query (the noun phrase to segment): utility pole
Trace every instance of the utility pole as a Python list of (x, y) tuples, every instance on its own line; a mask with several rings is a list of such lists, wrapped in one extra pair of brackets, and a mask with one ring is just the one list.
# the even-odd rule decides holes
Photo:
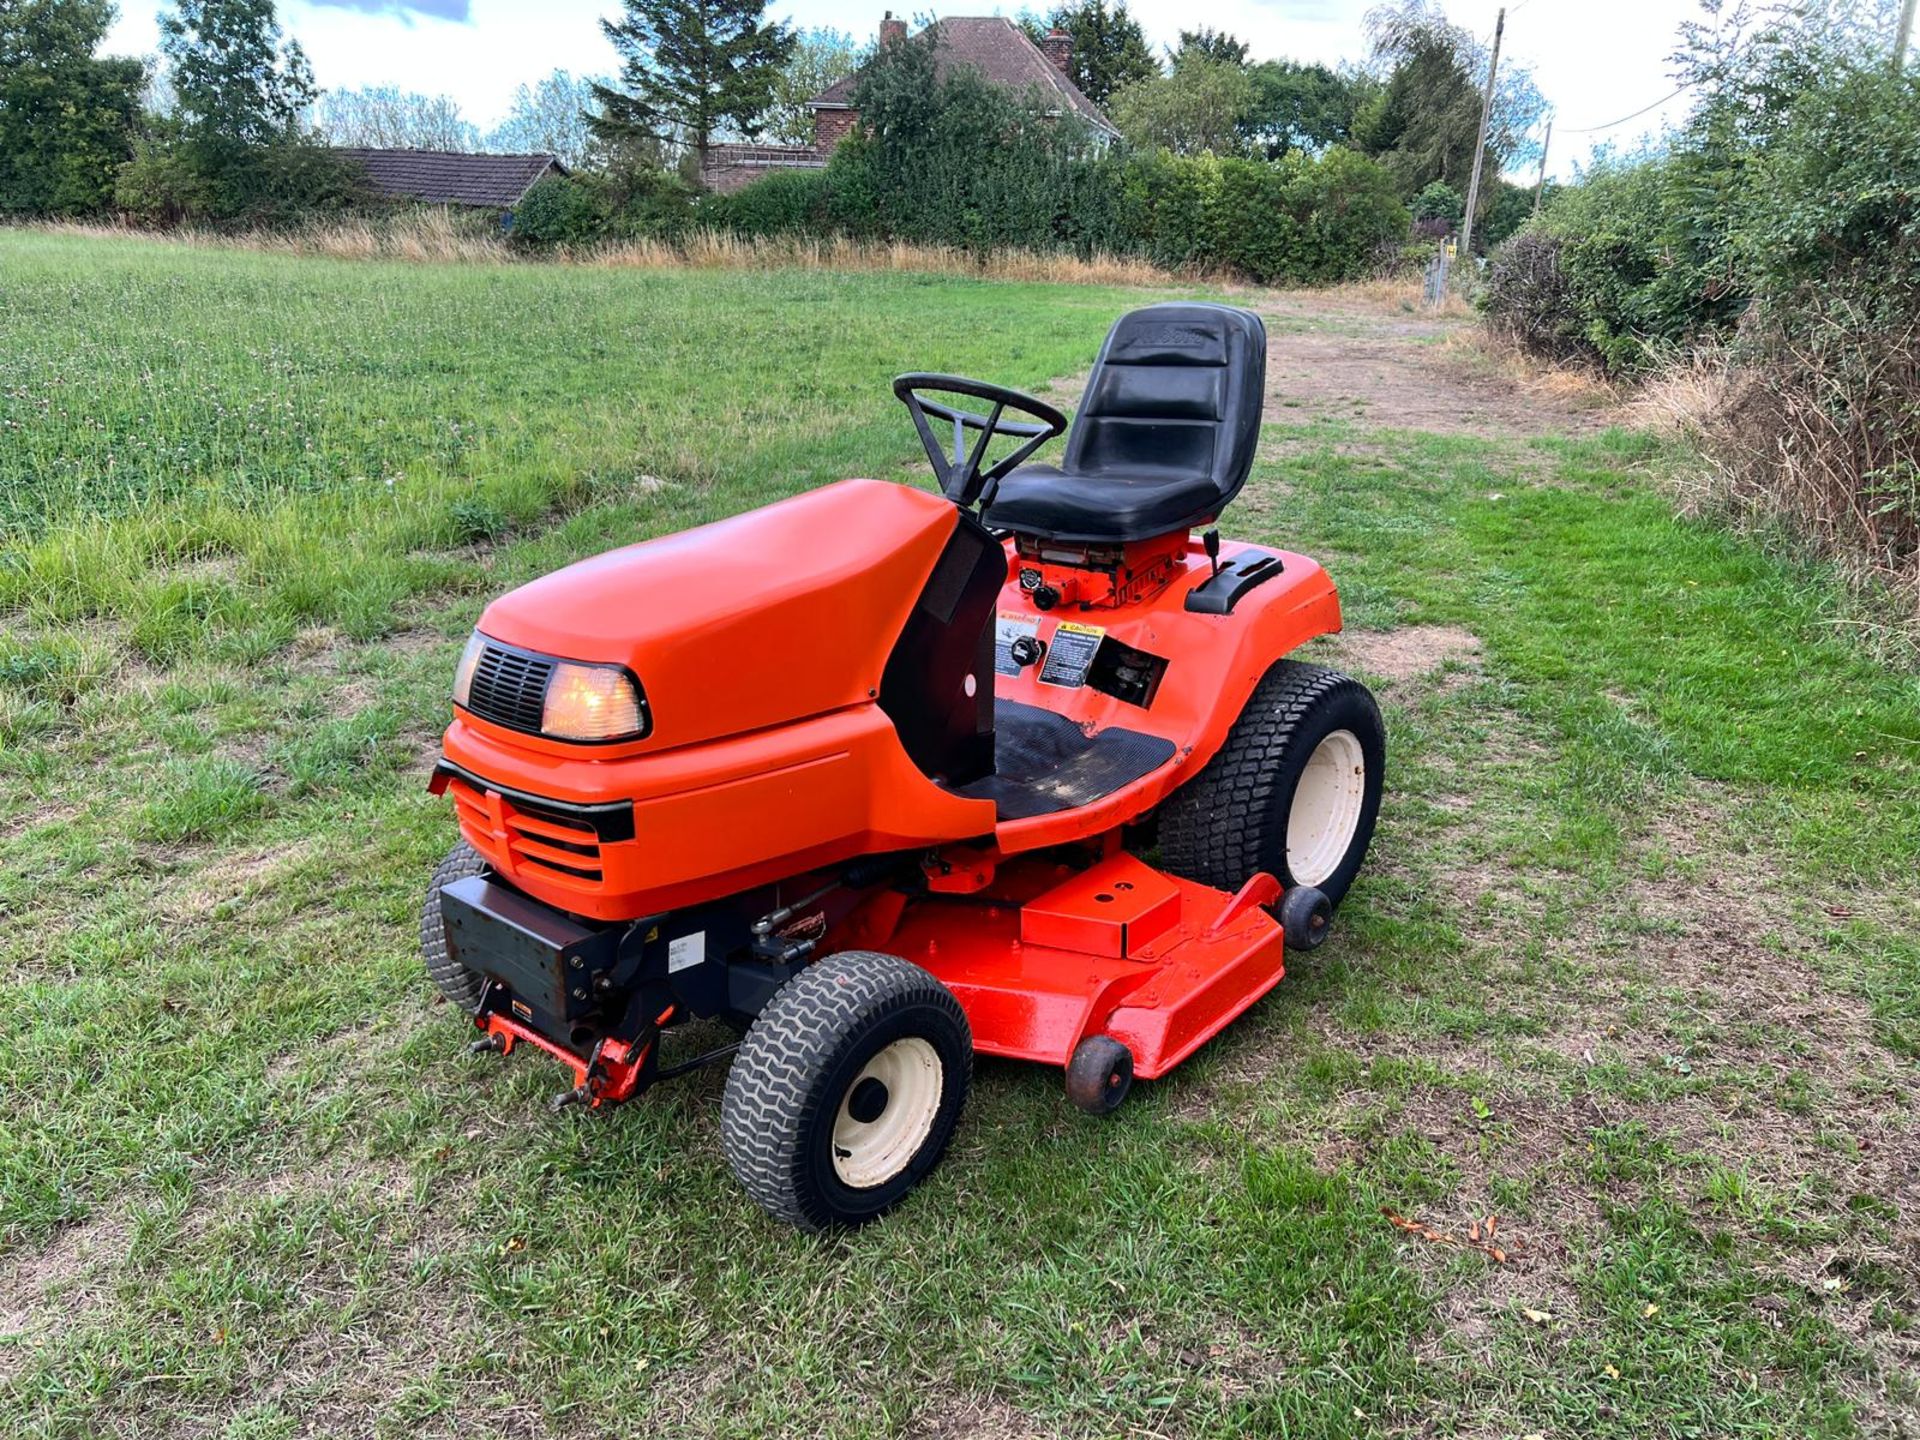
[[(1505, 6), (1499, 10), (1483, 98), (1483, 106), (1459, 249), (1463, 260), (1470, 260), (1472, 232), (1480, 187), (1504, 25)], [(1915, 0), (1907, 0), (1910, 6)]]
[(1545, 135), (1542, 146), (1536, 190), (1533, 207), (1533, 214), (1538, 215), (1542, 203), (1548, 154), (1551, 142), (1552, 122), (1550, 117), (1547, 121)]
[(1893, 68), (1897, 74), (1904, 68), (1906, 51), (1908, 47), (1915, 18), (1916, 0), (1904, 0), (1893, 53)]

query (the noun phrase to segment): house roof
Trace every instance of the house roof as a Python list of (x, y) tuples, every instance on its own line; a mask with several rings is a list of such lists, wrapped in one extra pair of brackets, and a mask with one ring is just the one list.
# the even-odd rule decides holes
[[(991, 83), (1022, 95), (1037, 90), (1061, 108), (1106, 131), (1113, 128), (1099, 108), (1044, 54), (1014, 20), (998, 16), (950, 17), (936, 20), (928, 28), (935, 37), (935, 70), (943, 78), (957, 66), (970, 66)], [(850, 106), (858, 75), (843, 78), (808, 102), (815, 108), (842, 108)]]
[(425, 202), (505, 209), (516, 205), (535, 182), (549, 173), (566, 174), (568, 169), (552, 154), (487, 154), (336, 146), (336, 153), (361, 163), (374, 187), (386, 195)]

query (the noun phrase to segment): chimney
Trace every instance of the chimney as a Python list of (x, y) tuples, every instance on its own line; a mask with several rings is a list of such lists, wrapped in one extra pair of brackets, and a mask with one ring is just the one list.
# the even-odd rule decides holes
[(1044, 55), (1061, 73), (1070, 75), (1073, 46), (1072, 37), (1065, 31), (1055, 26), (1042, 40), (1041, 48)]
[(879, 42), (883, 46), (906, 39), (907, 28), (905, 22), (894, 17), (891, 11), (886, 11), (879, 27)]

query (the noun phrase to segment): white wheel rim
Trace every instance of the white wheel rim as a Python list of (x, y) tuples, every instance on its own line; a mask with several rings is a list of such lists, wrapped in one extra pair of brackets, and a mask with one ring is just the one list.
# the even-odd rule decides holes
[(1327, 735), (1315, 748), (1301, 774), (1291, 806), (1286, 837), (1287, 867), (1296, 885), (1320, 886), (1335, 872), (1346, 857), (1358, 827), (1366, 786), (1365, 759), (1360, 742), (1350, 730), (1338, 730)]
[[(895, 1040), (872, 1057), (848, 1087), (841, 1100), (832, 1135), (833, 1164), (840, 1181), (854, 1189), (869, 1188), (885, 1183), (905, 1169), (931, 1132), (945, 1086), (939, 1056), (931, 1044), (917, 1036)], [(884, 1087), (884, 1102), (877, 1114), (861, 1120), (852, 1112), (858, 1096), (863, 1110), (871, 1108), (877, 1093), (868, 1082)]]

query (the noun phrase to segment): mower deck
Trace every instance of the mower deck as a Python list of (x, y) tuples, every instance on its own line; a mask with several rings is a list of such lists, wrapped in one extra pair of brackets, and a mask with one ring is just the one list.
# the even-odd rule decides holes
[(1278, 894), (1278, 883), (1259, 875), (1237, 896), (1164, 874), (1121, 852), (1054, 885), (1023, 904), (1008, 896), (932, 897), (909, 907), (887, 944), (890, 951), (926, 969), (952, 991), (969, 1018), (976, 1050), (997, 1056), (1064, 1066), (1083, 1037), (1108, 1034), (1133, 1052), (1135, 1075), (1149, 1080), (1166, 1073), (1277, 984), (1284, 973), (1281, 929), (1263, 907)]

